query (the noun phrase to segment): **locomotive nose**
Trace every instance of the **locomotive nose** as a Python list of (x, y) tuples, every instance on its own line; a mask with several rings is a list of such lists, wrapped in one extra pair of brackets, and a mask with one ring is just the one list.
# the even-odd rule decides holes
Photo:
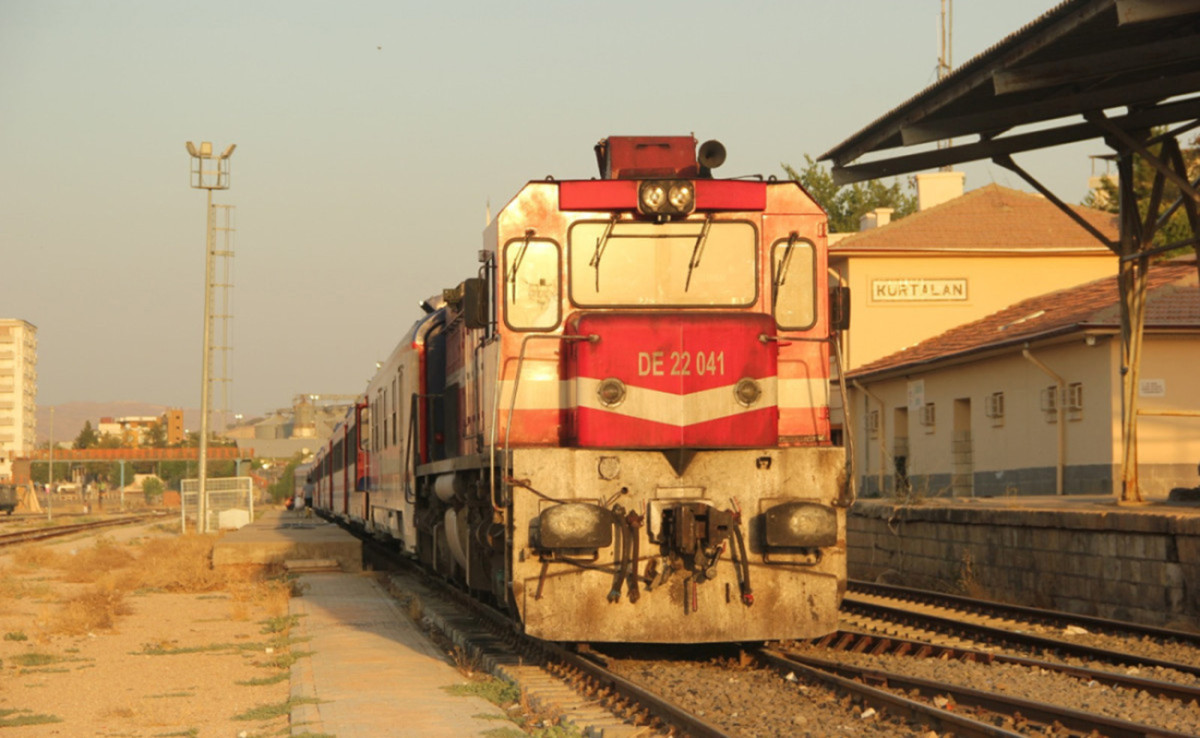
[(614, 313), (584, 314), (573, 321), (572, 330), (579, 335), (597, 335), (599, 340), (573, 343), (566, 355), (565, 378), (570, 384), (575, 400), (568, 426), (579, 447), (664, 449), (774, 446), (778, 442), (777, 349), (775, 342), (759, 340), (762, 335), (775, 335), (771, 317), (757, 314), (674, 313), (652, 314)]

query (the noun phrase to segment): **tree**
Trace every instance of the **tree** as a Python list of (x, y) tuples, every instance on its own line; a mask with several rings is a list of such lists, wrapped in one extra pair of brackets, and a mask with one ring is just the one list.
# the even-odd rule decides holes
[(301, 464), (302, 453), (298, 452), (293, 455), (276, 480), (269, 485), (268, 490), (273, 502), (278, 503), (283, 502), (286, 498), (295, 494), (294, 478), (296, 468)]
[(90, 420), (87, 420), (74, 442), (74, 449), (86, 449), (96, 447), (99, 441), (100, 436), (91, 425)]
[(886, 186), (880, 179), (840, 186), (834, 182), (831, 172), (805, 154), (805, 168), (798, 172), (788, 164), (781, 165), (789, 178), (800, 183), (805, 189), (828, 213), (829, 232), (845, 233), (858, 231), (860, 217), (879, 207), (893, 208), (892, 219), (898, 219), (917, 211), (917, 199), (910, 181), (903, 186), (897, 180)]
[(148, 447), (163, 448), (167, 447), (167, 438), (166, 429), (163, 422), (159, 421), (152, 424), (146, 431), (143, 438), (143, 445)]
[(160, 503), (163, 495), (164, 487), (163, 482), (156, 477), (145, 478), (142, 485), (145, 500), (147, 504), (152, 505)]
[[(1133, 188), (1138, 204), (1140, 217), (1144, 223), (1157, 170), (1138, 154), (1133, 156)], [(1188, 221), (1185, 208), (1179, 207), (1164, 225), (1154, 233), (1153, 246), (1163, 246), (1191, 238), (1194, 234)], [(1086, 196), (1082, 205), (1114, 213), (1119, 213), (1120, 197), (1116, 180), (1106, 177), (1101, 180), (1100, 186)], [(1200, 168), (1200, 135), (1188, 145), (1180, 147), (1189, 180), (1194, 181)], [(1164, 185), (1159, 215), (1180, 197), (1179, 187), (1167, 180)], [(1167, 258), (1192, 251), (1192, 247), (1183, 247), (1164, 254), (1161, 258)], [(1163, 148), (1161, 143), (1148, 147), (1155, 156), (1160, 156)], [(1155, 136), (1165, 133), (1166, 128), (1158, 128), (1151, 133)]]

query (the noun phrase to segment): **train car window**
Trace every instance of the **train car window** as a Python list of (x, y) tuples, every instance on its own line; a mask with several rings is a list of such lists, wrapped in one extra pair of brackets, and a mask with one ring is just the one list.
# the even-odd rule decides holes
[(772, 246), (773, 310), (778, 328), (786, 330), (804, 330), (812, 327), (816, 323), (815, 248), (811, 242), (795, 237), (778, 241)]
[(337, 472), (342, 470), (344, 466), (344, 448), (343, 441), (339, 439), (339, 440), (335, 442), (332, 454), (332, 471)]
[(506, 325), (515, 330), (549, 330), (555, 328), (560, 320), (561, 298), (561, 274), (559, 245), (552, 241), (528, 238), (510, 240), (504, 247), (504, 300)]
[(396, 379), (393, 379), (392, 386), (391, 411), (391, 422), (392, 444), (398, 444), (398, 417), (399, 395), (399, 389), (403, 372), (402, 367)]
[(664, 224), (639, 222), (583, 221), (574, 224), (568, 233), (571, 299), (575, 304), (586, 307), (741, 307), (753, 305), (758, 297), (757, 231), (753, 224), (743, 221), (691, 220)]

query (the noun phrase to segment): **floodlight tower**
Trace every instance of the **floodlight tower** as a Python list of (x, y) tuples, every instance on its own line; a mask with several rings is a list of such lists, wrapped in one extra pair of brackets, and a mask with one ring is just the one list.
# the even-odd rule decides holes
[(198, 147), (190, 141), (185, 144), (191, 157), (191, 172), (190, 183), (192, 188), (205, 189), (207, 193), (205, 250), (206, 256), (202, 375), (201, 386), (201, 417), (199, 439), (198, 484), (198, 513), (197, 532), (207, 533), (207, 458), (210, 406), (210, 379), (212, 356), (212, 302), (213, 264), (215, 244), (215, 216), (212, 200), (212, 190), (224, 190), (230, 187), (230, 158), (236, 147), (233, 143), (220, 156), (214, 156), (211, 142), (202, 142)]

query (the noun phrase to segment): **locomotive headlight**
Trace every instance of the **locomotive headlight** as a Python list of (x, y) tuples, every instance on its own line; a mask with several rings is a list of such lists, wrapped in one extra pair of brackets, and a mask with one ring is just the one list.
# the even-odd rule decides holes
[(689, 212), (694, 207), (694, 192), (689, 182), (681, 182), (671, 185), (668, 192), (668, 200), (673, 208), (681, 212)]
[(660, 221), (674, 217), (687, 215), (695, 209), (695, 191), (693, 183), (687, 180), (648, 180), (640, 183), (638, 206), (640, 213), (656, 216)]
[(734, 389), (735, 397), (738, 403), (746, 407), (750, 407), (756, 403), (762, 395), (762, 391), (758, 382), (751, 378), (744, 378), (739, 380)]
[(811, 502), (793, 501), (774, 505), (766, 511), (763, 529), (765, 543), (769, 548), (816, 548), (836, 545), (838, 533), (836, 513), (829, 507)]
[(642, 190), (640, 196), (643, 212), (654, 213), (660, 210), (667, 199), (667, 191), (665, 187), (659, 183), (647, 182), (642, 186)]
[(622, 381), (616, 378), (607, 378), (600, 383), (597, 392), (600, 402), (603, 406), (611, 408), (620, 405), (626, 397), (626, 386)]

